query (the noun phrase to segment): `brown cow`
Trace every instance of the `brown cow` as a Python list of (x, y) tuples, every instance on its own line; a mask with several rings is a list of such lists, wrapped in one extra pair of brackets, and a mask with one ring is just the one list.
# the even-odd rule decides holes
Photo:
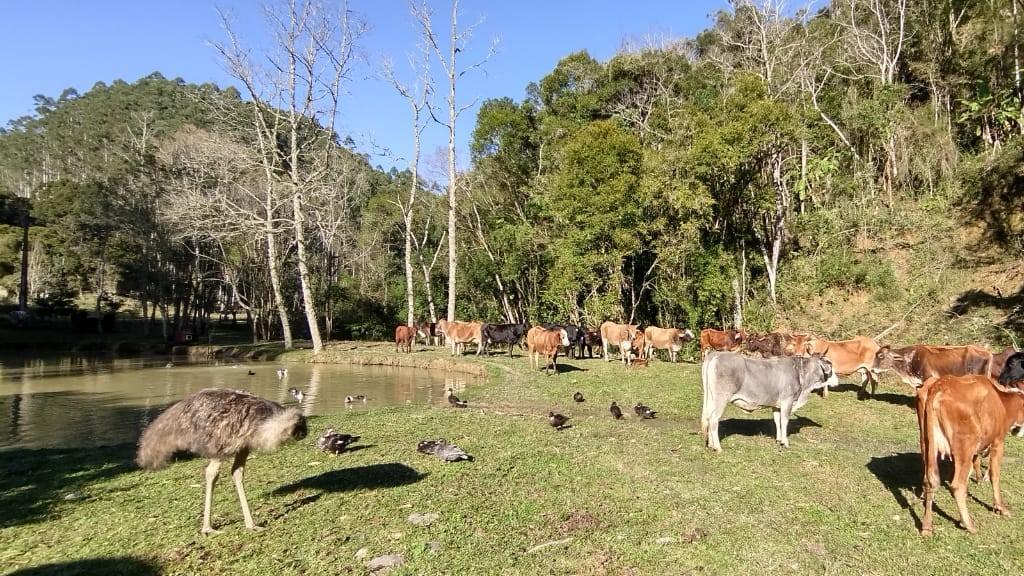
[(551, 374), (547, 371), (549, 365), (557, 374), (557, 358), (559, 346), (569, 347), (568, 335), (564, 329), (547, 330), (539, 326), (535, 326), (528, 331), (526, 336), (528, 353), (530, 357), (531, 368), (536, 369), (539, 365), (539, 358), (542, 353), (547, 360), (544, 367), (546, 373)]
[(668, 350), (669, 358), (671, 362), (675, 363), (678, 353), (684, 344), (693, 340), (695, 335), (688, 329), (682, 330), (674, 328), (662, 328), (651, 326), (644, 330), (644, 334), (646, 342), (646, 349), (641, 357), (649, 359), (652, 358), (655, 349), (663, 349)]
[(806, 343), (809, 338), (809, 334), (789, 334), (781, 332), (773, 332), (763, 335), (750, 335), (744, 344), (744, 348), (747, 352), (760, 354), (764, 358), (783, 356), (806, 356)]
[(993, 379), (998, 380), (1004, 368), (1009, 357), (1016, 353), (1018, 351), (1013, 347), (1006, 347), (1003, 351), (998, 354), (994, 354), (993, 357), (989, 375)]
[(437, 321), (436, 326), (436, 331), (439, 338), (438, 339), (440, 344), (447, 345), (447, 339), (448, 321), (444, 318), (442, 318)]
[(874, 358), (880, 347), (873, 339), (861, 336), (848, 340), (831, 341), (823, 338), (812, 337), (807, 340), (805, 348), (807, 353), (825, 355), (832, 363), (834, 372), (841, 377), (849, 376), (860, 371), (862, 379), (861, 383), (862, 387), (861, 394), (868, 394), (868, 384), (872, 385), (870, 395), (874, 395), (877, 385), (877, 373), (874, 369)]
[(875, 373), (885, 370), (893, 370), (903, 382), (918, 388), (928, 378), (945, 375), (958, 376), (972, 374), (989, 375), (992, 361), (992, 353), (978, 346), (936, 346), (920, 344), (902, 348), (894, 349), (889, 346), (882, 346), (876, 353), (872, 369)]
[(609, 347), (614, 346), (619, 348), (621, 361), (624, 365), (628, 365), (633, 340), (637, 337), (638, 325), (618, 324), (611, 321), (605, 321), (600, 327), (603, 354), (606, 361), (611, 361), (609, 353)]
[(647, 344), (646, 341), (645, 333), (638, 330), (636, 335), (631, 344), (627, 366), (631, 364), (635, 361), (639, 360), (647, 362), (646, 349)]
[(480, 355), (482, 348), (481, 332), (482, 324), (476, 321), (470, 322), (453, 321), (446, 324), (446, 333), (447, 339), (453, 356), (463, 354), (465, 350), (465, 343), (477, 343), (477, 348), (476, 355)]
[(984, 375), (951, 376), (929, 377), (917, 391), (917, 408), (921, 450), (924, 467), (924, 514), (922, 521), (921, 534), (927, 536), (933, 533), (932, 510), (935, 490), (941, 485), (938, 457), (953, 457), (954, 472), (950, 488), (959, 510), (963, 526), (969, 533), (976, 533), (976, 528), (967, 509), (967, 482), (973, 464), (986, 450), (990, 457), (989, 473), (992, 485), (995, 511), (1005, 517), (1009, 514), (1001, 498), (1000, 485), (1000, 472), (1006, 434), (1012, 426), (1024, 425), (1024, 395), (1019, 390), (1003, 388)]
[(713, 350), (720, 351), (737, 351), (743, 343), (750, 336), (743, 330), (728, 330), (722, 331), (710, 328), (701, 329), (700, 336), (700, 348), (702, 361), (708, 352)]
[(438, 346), (439, 344), (440, 333), (437, 322), (431, 322), (424, 320), (420, 320), (413, 325), (416, 331), (414, 342), (421, 338), (423, 339), (424, 345), (429, 345)]
[(395, 338), (396, 352), (400, 351), (404, 348), (406, 352), (411, 352), (413, 340), (416, 334), (416, 329), (413, 327), (405, 325), (400, 325), (395, 328)]

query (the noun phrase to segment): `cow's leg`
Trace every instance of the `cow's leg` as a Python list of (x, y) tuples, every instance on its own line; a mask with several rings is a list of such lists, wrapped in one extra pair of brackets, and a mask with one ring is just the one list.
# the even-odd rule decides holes
[(791, 415), (792, 407), (784, 403), (779, 411), (777, 412), (778, 416), (776, 423), (779, 444), (788, 448), (788, 434), (787, 430), (789, 420)]
[(602, 353), (604, 358), (606, 362), (610, 361), (609, 350), (609, 342), (602, 337), (601, 343), (602, 347)]
[(921, 535), (925, 536), (930, 536), (933, 531), (933, 504), (935, 492), (940, 484), (939, 469), (937, 460), (929, 457), (927, 451), (923, 453), (924, 475), (923, 481), (924, 503), (924, 513), (922, 519)]
[(991, 447), (989, 453), (989, 469), (988, 473), (992, 484), (994, 501), (994, 507), (996, 512), (1005, 517), (1009, 517), (1010, 515), (1002, 500), (1000, 486), (1001, 462), (1004, 449), (1004, 445), (1002, 440), (997, 440)]
[(961, 523), (966, 530), (970, 533), (976, 533), (977, 529), (972, 520), (967, 505), (967, 492), (968, 477), (971, 467), (966, 456), (971, 453), (970, 448), (964, 447), (968, 449), (954, 450), (954, 475), (950, 487), (961, 517)]
[(707, 441), (708, 447), (717, 453), (722, 452), (719, 435), (719, 422), (725, 407), (716, 405), (711, 412), (708, 423), (708, 436)]

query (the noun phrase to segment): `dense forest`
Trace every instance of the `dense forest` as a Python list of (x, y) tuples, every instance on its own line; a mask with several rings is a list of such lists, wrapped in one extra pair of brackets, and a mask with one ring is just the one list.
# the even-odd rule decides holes
[[(423, 54), (445, 78), (423, 75), (407, 85), (384, 73), (408, 102), (409, 138), (417, 141), (417, 155), (404, 170), (375, 168), (333, 122), (360, 30), (349, 22), (295, 31), (276, 56), (282, 76), (266, 86), (232, 38), (217, 47), (239, 87), (196, 85), (159, 75), (36, 99), (36, 114), (10, 122), (0, 133), (0, 289), (14, 308), (20, 295), (36, 315), (62, 315), (82, 307), (95, 316), (114, 311), (142, 318), (167, 337), (187, 326), (199, 331), (210, 320), (234, 314), (250, 323), (253, 339), (332, 338), (385, 338), (396, 322), (445, 316), (500, 321), (569, 321), (593, 325), (607, 318), (662, 325), (807, 328), (834, 336), (861, 334), (941, 340), (1012, 341), (1024, 326), (1024, 87), (1021, 79), (1020, 0), (834, 0), (812, 13), (771, 0), (736, 0), (695, 38), (626, 44), (605, 63), (583, 52), (568, 54), (547, 75), (526, 87), (525, 99), (501, 98), (483, 102), (472, 128), (470, 165), (459, 173), (449, 161), (449, 182), (427, 182), (418, 166), (419, 136), (428, 121), (456, 132), (458, 53), (470, 42), (458, 29), (435, 31), (424, 8), (411, 8), (432, 51)], [(294, 49), (312, 38), (323, 54)]]

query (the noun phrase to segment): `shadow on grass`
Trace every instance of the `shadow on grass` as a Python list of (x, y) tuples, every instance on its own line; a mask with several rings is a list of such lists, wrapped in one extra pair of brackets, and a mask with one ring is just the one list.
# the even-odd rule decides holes
[(913, 395), (885, 392), (876, 393), (870, 396), (865, 393), (861, 385), (849, 383), (844, 383), (830, 389), (830, 393), (836, 393), (853, 392), (857, 394), (858, 400), (872, 400), (884, 402), (895, 405), (902, 406), (913, 407), (915, 403), (915, 398)]
[[(747, 436), (775, 436), (776, 431), (774, 422), (770, 417), (766, 419), (737, 419), (721, 420), (719, 424), (719, 439), (734, 435)], [(790, 419), (787, 431), (788, 435), (797, 434), (803, 427), (822, 427), (816, 421), (799, 416)]]
[(137, 469), (134, 464), (135, 444), (124, 444), (92, 448), (66, 449), (18, 449), (3, 452), (0, 461), (0, 528), (43, 521), (56, 512), (65, 504), (72, 504), (80, 498), (89, 498), (88, 486)]
[(302, 490), (318, 490), (322, 492), (340, 492), (361, 489), (391, 488), (416, 483), (428, 475), (403, 464), (398, 463), (384, 463), (329, 471), (318, 475), (308, 477), (293, 483), (282, 486), (274, 490), (273, 494), (280, 495)]
[(0, 395), (0, 446), (29, 442), (56, 447), (6, 449), (0, 452), (0, 528), (43, 521), (89, 496), (90, 486), (136, 469), (133, 462), (137, 439), (142, 428), (162, 412), (166, 405), (140, 406), (119, 405), (117, 395), (73, 392)]
[(27, 568), (11, 572), (7, 576), (92, 576), (96, 575), (113, 576), (155, 576), (162, 573), (161, 569), (155, 564), (149, 561), (130, 557), (109, 557), (56, 563)]
[[(868, 469), (892, 494), (898, 504), (909, 512), (915, 523), (916, 527), (919, 531), (922, 525), (918, 511), (918, 507), (921, 503), (915, 495), (914, 502), (907, 501), (906, 492), (917, 494), (921, 489), (923, 478), (923, 462), (920, 454), (916, 452), (908, 452), (882, 457), (874, 457), (865, 465)], [(933, 503), (933, 509), (935, 513), (955, 524), (959, 523), (939, 507), (937, 503)], [(945, 462), (940, 462), (940, 477), (944, 477), (946, 470)]]

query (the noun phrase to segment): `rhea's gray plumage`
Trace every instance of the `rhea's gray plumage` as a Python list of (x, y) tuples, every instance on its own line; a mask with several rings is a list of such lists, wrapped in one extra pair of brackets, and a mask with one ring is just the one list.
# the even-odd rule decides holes
[(444, 438), (436, 440), (423, 440), (418, 443), (417, 447), (417, 451), (426, 454), (434, 455), (448, 462), (463, 460), (472, 461), (473, 457), (457, 446), (450, 444)]
[(233, 458), (232, 475), (247, 528), (258, 529), (252, 519), (242, 483), (245, 462), (250, 452), (255, 450), (270, 451), (290, 440), (304, 438), (307, 433), (306, 419), (297, 408), (286, 408), (279, 404), (240, 390), (218, 389), (204, 389), (189, 396), (164, 411), (143, 433), (140, 439), (136, 462), (145, 469), (157, 469), (165, 466), (175, 452), (186, 451), (211, 460), (205, 471), (205, 491), (203, 533), (215, 532), (210, 524), (210, 511), (213, 487), (222, 459)]

